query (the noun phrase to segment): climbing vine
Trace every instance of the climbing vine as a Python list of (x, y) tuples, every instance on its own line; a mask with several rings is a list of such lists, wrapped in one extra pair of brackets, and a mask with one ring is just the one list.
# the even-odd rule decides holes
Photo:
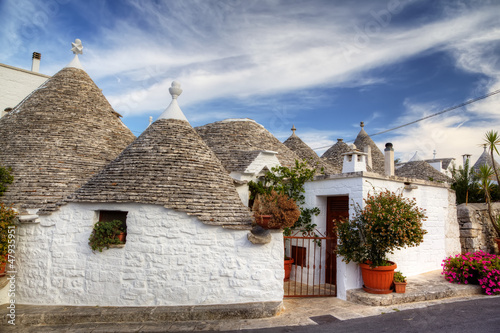
[(0, 164), (0, 196), (2, 196), (7, 189), (8, 184), (10, 184), (12, 183), (14, 179), (12, 175), (10, 173), (12, 170), (9, 168), (2, 167)]

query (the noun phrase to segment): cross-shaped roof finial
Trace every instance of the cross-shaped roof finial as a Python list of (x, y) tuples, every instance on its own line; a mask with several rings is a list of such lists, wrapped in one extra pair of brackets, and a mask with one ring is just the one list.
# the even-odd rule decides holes
[(291, 129), (293, 133), (292, 134), (292, 135), (296, 135), (295, 134), (296, 129), (294, 125), (293, 124)]
[(76, 55), (81, 54), (83, 54), (83, 47), (80, 39), (75, 39), (75, 42), (72, 42), (72, 47), (71, 51)]

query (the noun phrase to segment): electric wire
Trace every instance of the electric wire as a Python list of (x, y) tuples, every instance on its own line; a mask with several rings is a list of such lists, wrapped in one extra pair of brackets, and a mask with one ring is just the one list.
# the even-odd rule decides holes
[[(496, 94), (500, 93), (500, 89), (494, 91), (476, 98), (469, 100), (458, 105), (456, 105), (425, 117), (416, 120), (396, 127), (379, 132), (373, 134), (369, 134), (370, 137), (382, 134), (402, 128), (419, 122), (445, 113), (473, 103), (483, 99), (487, 98)], [(324, 146), (311, 149), (316, 150), (332, 147), (331, 146)], [(352, 142), (355, 140), (345, 141), (348, 142)]]

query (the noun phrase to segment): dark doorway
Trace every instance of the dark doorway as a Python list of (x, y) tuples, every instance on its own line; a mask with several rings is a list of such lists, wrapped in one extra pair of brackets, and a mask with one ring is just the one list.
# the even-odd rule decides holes
[(325, 235), (330, 237), (327, 241), (326, 257), (325, 282), (331, 284), (336, 284), (336, 256), (335, 252), (337, 241), (336, 233), (333, 231), (336, 221), (349, 217), (349, 196), (336, 196), (327, 198), (327, 219), (326, 224), (327, 230)]

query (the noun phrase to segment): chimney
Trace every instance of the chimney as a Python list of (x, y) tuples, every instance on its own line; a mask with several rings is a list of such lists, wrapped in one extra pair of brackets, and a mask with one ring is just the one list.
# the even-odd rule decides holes
[(36, 72), (38, 73), (40, 68), (41, 54), (37, 52), (33, 52), (32, 59), (32, 66), (31, 70), (32, 72)]
[(6, 108), (2, 111), (0, 113), (0, 118), (4, 116), (12, 110), (13, 109), (9, 107), (7, 108)]
[(394, 153), (393, 144), (391, 143), (386, 143), (384, 152), (385, 154), (385, 163), (384, 167), (386, 176), (394, 176), (395, 172), (394, 159)]
[(463, 166), (465, 167), (467, 160), (468, 162), (471, 156), (470, 154), (464, 154), (463, 156), (462, 154), (463, 160)]
[(367, 166), (369, 166), (372, 170), (372, 160), (371, 147), (368, 145), (364, 147), (363, 151), (367, 154), (366, 156), (366, 160)]
[(343, 164), (342, 173), (362, 172), (366, 172), (366, 158), (367, 154), (356, 149), (356, 147), (353, 143), (352, 147), (352, 151), (345, 153), (341, 154), (343, 157)]

